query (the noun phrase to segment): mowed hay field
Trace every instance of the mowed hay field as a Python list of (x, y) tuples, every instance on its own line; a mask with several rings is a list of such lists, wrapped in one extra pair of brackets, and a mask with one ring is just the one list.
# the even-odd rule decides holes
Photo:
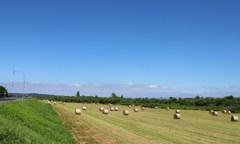
[[(118, 143), (137, 144), (142, 143), (151, 144), (168, 144), (172, 143), (197, 144), (210, 144), (212, 143), (217, 144), (236, 143), (240, 143), (240, 122), (231, 122), (231, 116), (234, 115), (240, 117), (240, 114), (222, 114), (220, 111), (218, 116), (213, 116), (207, 111), (181, 110), (181, 120), (172, 119), (176, 110), (171, 110), (147, 108), (141, 111), (141, 107), (135, 107), (140, 110), (137, 112), (133, 112), (134, 107), (128, 108), (127, 106), (113, 105), (113, 107), (118, 107), (120, 111), (111, 111), (108, 105), (87, 104), (73, 103), (66, 103), (65, 105), (58, 103), (56, 105), (52, 104), (54, 109), (55, 109), (62, 119), (63, 123), (69, 128), (76, 141), (80, 143)], [(82, 110), (80, 115), (75, 115), (75, 108), (81, 108), (84, 106), (88, 107), (86, 111)], [(103, 107), (109, 109), (109, 114), (105, 115), (99, 111), (99, 107)], [(130, 114), (127, 116), (122, 114), (122, 110), (129, 110)]]

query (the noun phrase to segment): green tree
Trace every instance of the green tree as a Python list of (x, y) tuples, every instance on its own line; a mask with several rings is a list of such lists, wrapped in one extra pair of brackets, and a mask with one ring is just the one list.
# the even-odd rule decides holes
[(117, 97), (116, 93), (112, 93), (111, 96), (112, 97)]
[(2, 86), (0, 86), (0, 96), (1, 98), (5, 96), (8, 96), (8, 92), (6, 88)]
[(78, 90), (76, 96), (80, 96), (80, 92)]
[(194, 99), (197, 100), (201, 99), (199, 98), (201, 97), (197, 95)]

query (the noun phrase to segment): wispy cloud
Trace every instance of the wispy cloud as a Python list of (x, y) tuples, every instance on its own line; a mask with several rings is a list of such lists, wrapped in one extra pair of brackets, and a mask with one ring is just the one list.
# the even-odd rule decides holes
[[(85, 84), (55, 84), (35, 82), (28, 82), (25, 86), (25, 93), (42, 93), (46, 94), (65, 95), (72, 96), (70, 95), (75, 95), (78, 90), (81, 95), (91, 95), (106, 96), (110, 96), (113, 91), (119, 95), (123, 95), (126, 97), (167, 97), (171, 96), (176, 97), (193, 97), (197, 95), (206, 97), (207, 96), (221, 97), (228, 95), (240, 96), (240, 86), (227, 85), (220, 87), (213, 87), (205, 86), (188, 88), (184, 88), (173, 86), (164, 86), (156, 84), (136, 84), (131, 82), (124, 84), (95, 84), (91, 83)], [(9, 92), (22, 92), (22, 83), (15, 83), (13, 87), (8, 83), (4, 85), (6, 85)]]

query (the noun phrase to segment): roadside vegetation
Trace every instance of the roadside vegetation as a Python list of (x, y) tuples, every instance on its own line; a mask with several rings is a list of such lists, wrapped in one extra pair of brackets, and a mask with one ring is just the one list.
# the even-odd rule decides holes
[(52, 108), (51, 105), (47, 105), (37, 100), (33, 99), (29, 99), (22, 102), (9, 102), (0, 104), (0, 143), (3, 144), (33, 144), (31, 143), (38, 144), (68, 144), (75, 143), (71, 136), (69, 132), (65, 128), (60, 119), (56, 113)]
[(0, 98), (7, 97), (9, 96), (8, 93), (7, 89), (3, 86), (0, 85)]

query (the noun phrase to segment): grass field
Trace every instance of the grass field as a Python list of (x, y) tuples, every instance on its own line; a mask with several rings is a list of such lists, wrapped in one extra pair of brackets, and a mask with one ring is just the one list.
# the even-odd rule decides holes
[[(172, 143), (197, 144), (213, 144), (240, 143), (240, 122), (230, 122), (231, 115), (219, 113), (219, 116), (212, 116), (206, 111), (181, 110), (181, 119), (179, 120), (173, 119), (174, 110), (156, 109), (145, 109), (144, 111), (139, 108), (139, 112), (133, 112), (133, 108), (129, 108), (125, 106), (116, 106), (121, 110), (112, 112), (110, 110), (108, 115), (103, 115), (98, 108), (103, 107), (108, 108), (108, 105), (79, 104), (73, 103), (68, 103), (65, 105), (59, 104), (53, 105), (53, 107), (61, 117), (63, 122), (73, 135), (75, 140), (79, 143), (118, 143), (137, 144), (141, 143), (150, 144), (168, 144)], [(82, 106), (86, 106), (88, 111), (82, 111), (82, 115), (75, 115), (74, 112), (75, 108), (81, 108)], [(123, 115), (121, 111), (125, 109), (130, 111), (129, 116)], [(233, 114), (239, 117), (239, 114)]]
[(54, 111), (50, 105), (47, 105), (37, 100), (31, 99), (17, 102), (8, 102), (0, 104), (0, 143), (3, 144), (70, 144), (75, 143), (69, 132), (62, 124), (61, 120), (58, 116)]

